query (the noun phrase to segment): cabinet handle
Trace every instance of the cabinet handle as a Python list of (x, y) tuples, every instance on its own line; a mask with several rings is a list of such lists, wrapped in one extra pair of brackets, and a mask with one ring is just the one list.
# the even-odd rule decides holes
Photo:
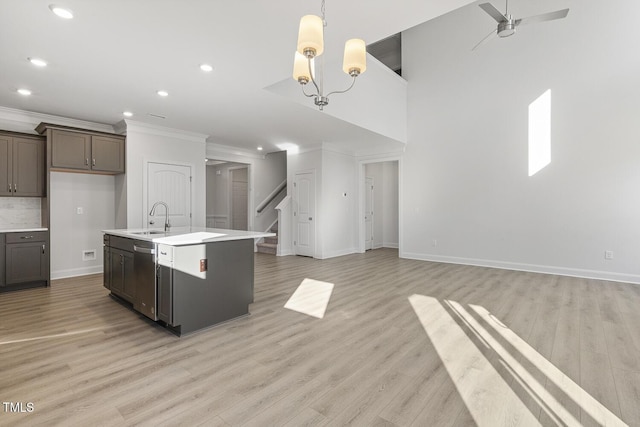
[(94, 158), (92, 161), (92, 166), (96, 166), (96, 161)]
[(19, 238), (24, 239), (32, 239), (35, 237), (32, 235), (30, 236), (22, 236)]
[(9, 190), (8, 190), (11, 194), (12, 190), (12, 185), (13, 184), (9, 183)]
[(42, 254), (45, 254), (45, 244), (43, 244), (42, 247)]
[(13, 191), (14, 193), (17, 192), (17, 184), (12, 185), (14, 186), (14, 190)]
[(87, 165), (89, 165), (89, 160), (87, 157), (85, 160), (85, 165), (89, 166)]

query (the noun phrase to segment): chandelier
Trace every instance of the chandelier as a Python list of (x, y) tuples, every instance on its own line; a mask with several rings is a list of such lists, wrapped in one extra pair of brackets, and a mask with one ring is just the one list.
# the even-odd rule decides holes
[[(346, 92), (354, 86), (356, 78), (366, 70), (366, 46), (364, 41), (360, 39), (351, 39), (346, 41), (345, 45), (343, 65), (343, 71), (352, 77), (351, 85), (347, 89), (330, 92), (324, 96), (323, 71), (322, 63), (318, 65), (319, 71), (318, 75), (314, 72), (315, 58), (321, 55), (324, 50), (323, 32), (326, 25), (325, 14), (325, 0), (322, 0), (321, 7), (322, 17), (314, 15), (304, 15), (300, 21), (297, 49), (295, 55), (293, 77), (301, 86), (303, 94), (308, 97), (313, 97), (315, 105), (321, 110), (329, 103), (329, 95)], [(305, 92), (305, 86), (310, 80), (315, 88), (314, 94)]]

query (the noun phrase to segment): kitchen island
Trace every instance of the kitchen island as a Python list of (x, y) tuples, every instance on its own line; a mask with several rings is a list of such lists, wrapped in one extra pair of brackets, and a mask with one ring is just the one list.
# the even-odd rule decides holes
[(168, 232), (158, 229), (126, 229), (104, 230), (104, 285), (118, 301), (132, 306), (134, 310), (157, 322), (178, 335), (189, 333), (235, 318), (249, 314), (249, 305), (253, 300), (254, 272), (254, 240), (275, 235), (273, 233), (189, 227), (185, 228), (173, 228)]

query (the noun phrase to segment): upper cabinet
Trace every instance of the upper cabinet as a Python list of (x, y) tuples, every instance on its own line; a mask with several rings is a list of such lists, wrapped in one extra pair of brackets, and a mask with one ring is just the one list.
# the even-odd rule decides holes
[(119, 174), (125, 172), (125, 140), (124, 136), (106, 134), (70, 128), (58, 127), (42, 123), (35, 129), (40, 133), (46, 132), (47, 138), (50, 143), (50, 166), (51, 170), (109, 174)]
[(44, 141), (41, 137), (8, 133), (0, 133), (0, 196), (39, 197), (44, 197), (44, 178), (45, 172), (44, 149)]

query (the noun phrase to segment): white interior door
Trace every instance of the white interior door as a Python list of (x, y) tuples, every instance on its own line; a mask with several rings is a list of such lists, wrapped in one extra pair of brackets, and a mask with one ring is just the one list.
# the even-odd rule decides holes
[(239, 230), (248, 230), (248, 168), (233, 169), (230, 170), (231, 180), (231, 216), (232, 229)]
[(374, 202), (373, 204), (374, 196), (374, 179), (371, 177), (366, 177), (365, 182), (365, 250), (373, 249), (374, 237), (374, 208), (373, 210)]
[(315, 172), (295, 173), (293, 195), (294, 235), (294, 249), (296, 254), (311, 257), (315, 256)]
[(189, 166), (150, 162), (147, 165), (147, 203), (145, 215), (146, 221), (144, 223), (153, 228), (162, 228), (164, 225), (165, 214), (163, 206), (158, 206), (155, 212), (155, 216), (150, 216), (149, 213), (154, 203), (161, 201), (167, 204), (169, 213), (169, 219), (172, 227), (185, 226), (191, 226), (191, 167)]

